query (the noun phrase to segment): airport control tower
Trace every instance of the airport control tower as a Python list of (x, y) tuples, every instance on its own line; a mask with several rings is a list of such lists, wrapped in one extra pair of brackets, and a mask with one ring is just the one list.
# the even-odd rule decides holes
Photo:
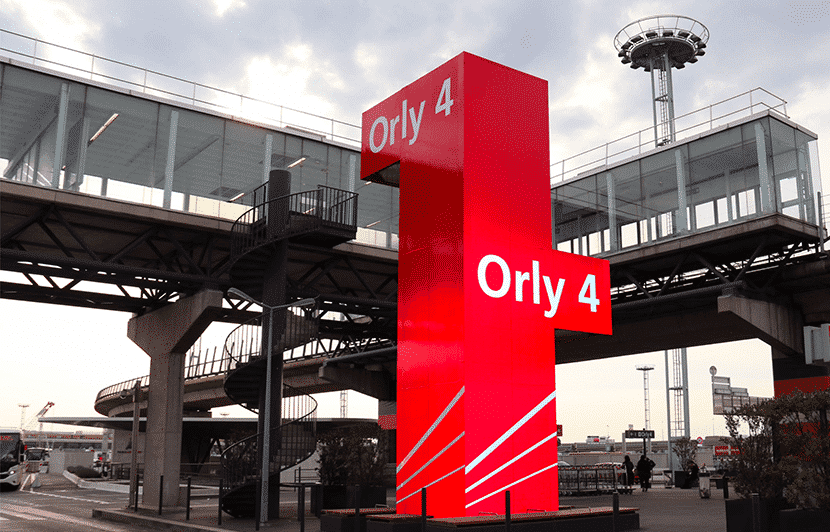
[(629, 64), (632, 69), (642, 68), (651, 73), (655, 145), (658, 147), (675, 141), (674, 105), (671, 68), (683, 69), (687, 63), (694, 63), (704, 54), (709, 35), (708, 29), (701, 23), (691, 18), (677, 15), (659, 15), (640, 19), (625, 26), (615, 37), (614, 43), (623, 64)]

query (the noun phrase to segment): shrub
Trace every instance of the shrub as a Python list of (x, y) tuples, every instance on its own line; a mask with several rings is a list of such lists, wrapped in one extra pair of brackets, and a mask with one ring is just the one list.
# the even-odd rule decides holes
[[(735, 484), (736, 491), (743, 496), (758, 492), (762, 497), (786, 497), (787, 501), (801, 508), (812, 508), (830, 510), (830, 432), (827, 415), (830, 410), (830, 390), (822, 390), (807, 394), (797, 392), (771, 399), (755, 405), (745, 405), (726, 417), (731, 444), (739, 449), (740, 455), (733, 457), (732, 463), (736, 471)], [(749, 435), (743, 435), (739, 433), (742, 422), (748, 427)]]
[(319, 466), (320, 482), (324, 485), (382, 485), (386, 453), (380, 427), (376, 425), (361, 425), (332, 431), (321, 436), (318, 442)]

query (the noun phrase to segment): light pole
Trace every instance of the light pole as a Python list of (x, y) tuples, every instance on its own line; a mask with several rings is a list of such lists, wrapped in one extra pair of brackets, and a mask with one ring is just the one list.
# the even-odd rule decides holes
[(269, 469), (270, 455), (270, 434), (272, 362), (273, 318), (273, 311), (290, 307), (303, 307), (315, 304), (315, 298), (307, 298), (291, 303), (272, 306), (266, 305), (238, 289), (230, 288), (227, 293), (262, 307), (263, 311), (267, 309), (269, 317), (268, 322), (268, 333), (266, 363), (266, 381), (262, 431), (263, 435), (261, 474), (262, 476), (260, 496), (260, 523), (265, 524), (268, 519)]

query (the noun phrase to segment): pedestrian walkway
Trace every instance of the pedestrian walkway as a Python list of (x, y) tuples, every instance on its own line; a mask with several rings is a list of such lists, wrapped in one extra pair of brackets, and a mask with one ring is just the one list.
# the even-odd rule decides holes
[[(726, 532), (725, 506), (722, 492), (713, 489), (711, 499), (700, 499), (697, 489), (681, 490), (658, 487), (649, 490), (646, 494), (636, 489), (632, 494), (620, 494), (620, 506), (639, 508), (641, 530), (648, 532), (663, 532), (686, 531)], [(190, 519), (186, 521), (187, 513), (184, 507), (164, 508), (160, 517), (157, 507), (141, 506), (137, 512), (127, 508), (128, 496), (107, 493), (108, 497), (123, 496), (123, 503), (106, 506), (89, 505), (90, 510), (97, 518), (131, 524), (138, 527), (157, 528), (181, 531), (231, 531), (246, 532), (256, 530), (254, 519), (238, 519), (223, 513), (221, 526), (218, 521), (218, 499), (214, 496), (195, 498), (191, 501)], [(283, 489), (281, 493), (280, 518), (261, 526), (259, 530), (286, 532), (301, 532), (301, 524), (297, 517), (297, 497), (295, 492)], [(613, 504), (613, 495), (560, 497), (560, 504), (564, 506), (587, 507), (607, 507)], [(96, 490), (78, 488), (62, 477), (43, 476), (45, 489), (55, 488), (54, 484), (60, 483), (63, 488), (71, 488), (79, 493), (90, 493)], [(320, 521), (310, 513), (307, 505), (303, 532), (320, 532)], [(394, 497), (389, 497), (390, 504), (394, 504)], [(305, 499), (308, 504), (308, 492)]]

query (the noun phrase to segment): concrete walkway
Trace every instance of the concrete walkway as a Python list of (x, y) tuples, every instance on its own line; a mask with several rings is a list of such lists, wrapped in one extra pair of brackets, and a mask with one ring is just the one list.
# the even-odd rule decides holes
[[(664, 532), (685, 531), (726, 532), (725, 506), (722, 492), (713, 489), (711, 499), (700, 499), (697, 489), (689, 490), (654, 488), (645, 493), (638, 490), (628, 495), (620, 495), (620, 506), (639, 508), (641, 530), (649, 532)], [(128, 497), (125, 492), (123, 506), (112, 508), (91, 508), (94, 517), (110, 521), (126, 523), (136, 526), (182, 531), (233, 531), (244, 532), (256, 530), (254, 519), (237, 519), (223, 513), (221, 526), (218, 521), (218, 499), (211, 494), (191, 500), (190, 520), (186, 520), (186, 510), (182, 508), (164, 508), (160, 517), (157, 507), (145, 506), (139, 508), (138, 513), (126, 508)], [(301, 527), (297, 515), (296, 492), (283, 489), (280, 518), (261, 526), (261, 530), (288, 532), (301, 532)], [(561, 497), (560, 504), (564, 506), (589, 507), (612, 506), (612, 495)], [(320, 532), (320, 521), (311, 514), (307, 505), (303, 532)], [(94, 486), (86, 489), (107, 488), (97, 481)], [(389, 502), (392, 506), (395, 498), (389, 497)], [(308, 505), (308, 492), (305, 499)]]

